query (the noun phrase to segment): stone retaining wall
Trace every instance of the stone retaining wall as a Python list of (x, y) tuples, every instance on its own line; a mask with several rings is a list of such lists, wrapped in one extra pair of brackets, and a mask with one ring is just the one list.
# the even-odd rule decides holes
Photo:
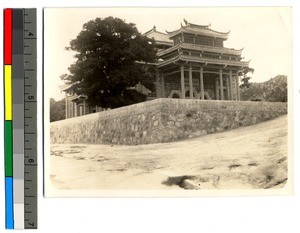
[(157, 99), (154, 100), (116, 109), (64, 120), (51, 123), (50, 128), (51, 143), (88, 143), (121, 144), (132, 145), (154, 143), (175, 141), (216, 132), (219, 132), (240, 127), (254, 124), (278, 117), (279, 116), (287, 113), (287, 103), (255, 102), (219, 101), (213, 100), (167, 99)]

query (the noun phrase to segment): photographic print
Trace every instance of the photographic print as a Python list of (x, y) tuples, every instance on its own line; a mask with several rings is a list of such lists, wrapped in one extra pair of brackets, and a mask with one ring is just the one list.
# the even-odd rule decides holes
[(290, 194), (293, 188), (292, 120), (289, 116), (292, 111), (292, 12), (290, 7), (260, 7), (128, 8), (44, 8), (44, 125), (45, 195), (50, 196), (200, 196)]

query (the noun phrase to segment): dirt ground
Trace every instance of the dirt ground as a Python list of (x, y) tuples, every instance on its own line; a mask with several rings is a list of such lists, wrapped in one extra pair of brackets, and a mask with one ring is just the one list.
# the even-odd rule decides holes
[(286, 183), (287, 177), (287, 116), (286, 115), (273, 120), (255, 125), (225, 132), (212, 134), (197, 138), (177, 142), (134, 146), (99, 145), (91, 144), (51, 144), (50, 174), (52, 183), (56, 188), (65, 190), (86, 189), (160, 190), (173, 189), (233, 189), (280, 188)]

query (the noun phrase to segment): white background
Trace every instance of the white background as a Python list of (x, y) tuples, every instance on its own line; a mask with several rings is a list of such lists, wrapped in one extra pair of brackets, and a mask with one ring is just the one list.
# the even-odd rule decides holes
[[(294, 20), (294, 97), (295, 113), (294, 117), (295, 149), (294, 153), (295, 173), (295, 195), (291, 196), (263, 197), (187, 198), (94, 198), (90, 199), (84, 198), (79, 199), (57, 198), (44, 198), (43, 194), (42, 137), (42, 45), (42, 7), (81, 6), (151, 6), (174, 6), (177, 2), (173, 1), (153, 0), (148, 2), (144, 1), (94, 1), (86, 0), (82, 1), (56, 0), (30, 0), (23, 1), (13, 0), (1, 0), (0, 4), (2, 8), (7, 7), (13, 7), (26, 8), (33, 7), (38, 9), (38, 26), (39, 30), (38, 53), (38, 88), (39, 98), (38, 109), (39, 117), (38, 121), (39, 135), (39, 185), (38, 189), (39, 197), (38, 203), (39, 219), (39, 229), (31, 232), (206, 232), (285, 232), (300, 232), (300, 226), (299, 215), (300, 211), (299, 176), (299, 149), (297, 145), (299, 138), (299, 88), (299, 75), (297, 64), (299, 60), (299, 4), (295, 1), (268, 1), (264, 0), (243, 1), (243, 5), (262, 6), (293, 6)], [(1, 171), (0, 176), (0, 232), (4, 232), (5, 219), (4, 198), (4, 161), (3, 136), (0, 140), (1, 153), (0, 166)], [(201, 1), (201, 6), (225, 5), (222, 1)], [(178, 1), (178, 5), (193, 6), (200, 6), (199, 1), (186, 1)], [(3, 108), (0, 106), (0, 134), (3, 135)], [(226, 5), (236, 6), (241, 5), (241, 1), (226, 1)], [(2, 47), (3, 16), (1, 9), (0, 35)], [(3, 82), (0, 81), (0, 103), (3, 104)], [(0, 63), (3, 64), (2, 56), (0, 56)], [(4, 73), (2, 65), (0, 73)]]

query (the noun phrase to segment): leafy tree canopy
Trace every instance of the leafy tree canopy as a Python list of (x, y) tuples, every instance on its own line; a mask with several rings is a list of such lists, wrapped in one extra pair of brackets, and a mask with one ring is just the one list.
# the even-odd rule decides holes
[(59, 100), (60, 101), (55, 101), (55, 99), (51, 98), (50, 101), (50, 122), (61, 120), (65, 119), (65, 99)]
[(248, 81), (252, 78), (248, 76), (244, 76), (241, 80), (242, 84), (241, 83), (240, 88), (249, 88), (251, 84), (251, 83)]
[(241, 99), (243, 100), (250, 101), (248, 100), (257, 101), (280, 102), (287, 102), (288, 98), (287, 81), (287, 76), (283, 75), (277, 75), (276, 77), (272, 78), (267, 81), (260, 83), (250, 83), (249, 88), (242, 88), (241, 91)]
[(97, 105), (104, 108), (113, 108), (144, 101), (146, 96), (132, 88), (139, 83), (152, 91), (156, 90), (150, 78), (150, 75), (146, 73), (144, 68), (141, 64), (136, 62), (148, 63), (156, 61), (156, 53), (153, 41), (139, 33), (135, 25), (131, 23), (127, 24), (121, 19), (110, 17), (102, 19), (97, 18), (84, 24), (82, 30), (77, 37), (70, 42), (70, 47), (66, 48), (78, 52), (74, 57), (78, 60), (69, 67), (70, 74), (60, 76), (65, 83), (70, 84), (70, 88), (66, 91), (72, 94), (83, 95), (87, 95), (87, 102), (93, 106)]

